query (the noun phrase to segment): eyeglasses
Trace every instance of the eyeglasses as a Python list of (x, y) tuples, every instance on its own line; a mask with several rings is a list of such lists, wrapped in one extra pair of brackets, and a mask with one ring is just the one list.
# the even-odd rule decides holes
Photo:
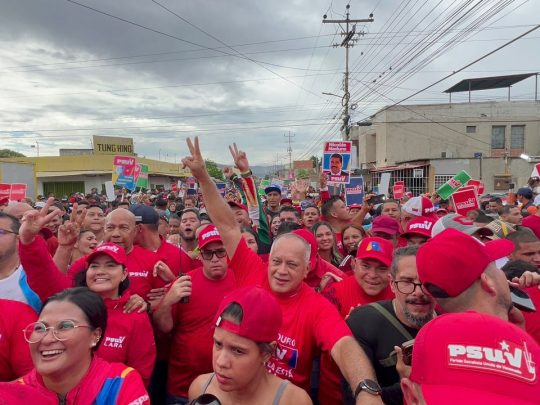
[(62, 320), (55, 326), (51, 326), (47, 327), (43, 322), (35, 322), (27, 326), (23, 331), (25, 340), (29, 343), (38, 343), (46, 336), (49, 330), (52, 330), (52, 333), (55, 339), (59, 341), (65, 341), (71, 338), (76, 329), (81, 327), (92, 328), (88, 325), (77, 325), (73, 320)]
[(227, 254), (226, 250), (224, 249), (218, 249), (216, 250), (205, 250), (201, 251), (201, 255), (204, 260), (211, 260), (214, 255), (218, 258), (222, 258), (226, 256)]
[(0, 227), (0, 236), (2, 236), (8, 234), (13, 234), (18, 235), (18, 232), (9, 230), (7, 229), (1, 229)]
[(422, 283), (416, 283), (411, 281), (405, 280), (396, 280), (398, 281), (393, 281), (398, 291), (404, 294), (412, 294), (415, 292), (417, 287), (419, 287), (421, 291), (425, 294), (425, 292), (422, 286)]

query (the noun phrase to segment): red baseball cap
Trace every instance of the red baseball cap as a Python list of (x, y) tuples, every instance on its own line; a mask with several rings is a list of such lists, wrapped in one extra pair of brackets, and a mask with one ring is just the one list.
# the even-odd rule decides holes
[(412, 215), (419, 216), (433, 216), (435, 209), (432, 202), (429, 198), (422, 196), (417, 196), (409, 199), (402, 207), (402, 211), (403, 211)]
[(310, 246), (310, 270), (313, 270), (315, 267), (316, 258), (318, 251), (318, 244), (316, 238), (313, 233), (305, 229), (298, 229), (291, 232), (297, 235), (304, 239)]
[(379, 215), (373, 219), (371, 230), (373, 232), (379, 232), (391, 235), (395, 235), (399, 234), (400, 226), (399, 222), (393, 218), (385, 215)]
[(359, 259), (371, 259), (376, 260), (382, 263), (387, 266), (390, 266), (392, 262), (393, 250), (393, 244), (388, 240), (382, 238), (376, 237), (367, 237), (362, 240), (358, 248), (356, 257)]
[(92, 262), (95, 257), (102, 254), (106, 254), (111, 258), (118, 264), (126, 266), (127, 264), (127, 256), (123, 247), (118, 245), (114, 243), (104, 243), (104, 244), (97, 246), (95, 250), (91, 254), (87, 256), (86, 261), (87, 266)]
[(289, 198), (283, 198), (280, 200), (280, 204), (288, 203), (292, 205), (293, 204), (293, 200)]
[(414, 343), (410, 380), (421, 385), (422, 393), (427, 404), (448, 405), (459, 404), (522, 405), (537, 404), (540, 397), (539, 370), (540, 364), (540, 346), (524, 331), (507, 321), (502, 320), (491, 315), (473, 312), (447, 314), (437, 317), (421, 328)]
[(437, 221), (435, 218), (429, 217), (419, 216), (414, 218), (407, 223), (406, 230), (407, 231), (400, 235), (405, 238), (417, 235), (423, 236), (431, 239), (431, 234), (433, 226)]
[[(277, 340), (279, 331), (282, 323), (282, 314), (281, 309), (277, 301), (269, 291), (257, 286), (251, 286), (236, 290), (225, 296), (221, 302), (215, 317), (214, 322), (215, 327), (219, 327), (233, 333), (256, 342), (271, 342)], [(222, 314), (231, 303), (236, 303), (241, 306), (243, 314), (241, 324), (237, 324), (233, 321), (223, 319)]]
[(489, 264), (510, 254), (514, 250), (514, 245), (511, 241), (504, 239), (491, 241), (485, 244), (473, 237), (455, 229), (449, 228), (435, 236), (419, 248), (416, 258), (417, 267), (419, 278), (425, 286), (431, 284), (443, 290), (451, 298), (459, 295), (473, 284), (481, 275)]
[(215, 242), (222, 242), (221, 237), (217, 229), (213, 224), (209, 224), (199, 233), (198, 238), (198, 248), (201, 249), (210, 243)]
[(229, 200), (228, 203), (229, 206), (232, 207), (236, 207), (241, 209), (247, 212), (248, 212), (248, 209), (246, 205), (239, 203), (238, 202)]

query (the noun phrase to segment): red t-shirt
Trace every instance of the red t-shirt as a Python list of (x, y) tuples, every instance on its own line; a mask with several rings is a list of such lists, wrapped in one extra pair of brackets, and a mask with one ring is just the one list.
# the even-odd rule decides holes
[(25, 340), (22, 332), (25, 327), (37, 320), (37, 314), (31, 307), (23, 303), (16, 301), (0, 299), (0, 381), (12, 381), (22, 376), (33, 369), (33, 364), (30, 356), (29, 345)]
[[(346, 277), (345, 273), (330, 263), (323, 259), (317, 254), (315, 268), (311, 270), (305, 280), (308, 285), (313, 288), (319, 286), (323, 277), (327, 273), (331, 273), (341, 278)], [(332, 278), (329, 282), (326, 287), (327, 288), (336, 281)]]
[(207, 373), (212, 371), (213, 321), (220, 303), (225, 295), (235, 289), (235, 280), (233, 272), (229, 269), (224, 279), (220, 280), (211, 280), (205, 276), (202, 267), (188, 273), (192, 279), (192, 292), (188, 303), (177, 303), (172, 308), (172, 314), (175, 327), (173, 331), (173, 341), (169, 358), (169, 369), (167, 387), (167, 391), (175, 396), (187, 397), (190, 384), (198, 375)]
[(540, 217), (536, 215), (530, 215), (524, 218), (523, 217), (522, 225), (525, 227), (530, 228), (537, 237), (538, 238), (540, 238)]
[(382, 292), (375, 296), (367, 295), (358, 283), (354, 275), (346, 277), (342, 282), (336, 283), (331, 286), (324, 291), (323, 295), (331, 301), (338, 309), (341, 315), (344, 319), (348, 316), (351, 310), (355, 307), (377, 301), (384, 300), (393, 299), (394, 295), (389, 284)]
[(112, 363), (122, 363), (133, 368), (138, 371), (142, 378), (145, 386), (149, 385), (151, 375), (153, 370), (156, 357), (156, 349), (154, 341), (154, 336), (150, 320), (147, 313), (143, 313), (133, 312), (128, 314), (123, 312), (123, 308), (129, 298), (129, 294), (125, 293), (121, 298), (115, 300), (109, 299), (104, 299), (107, 309), (107, 327), (97, 352), (98, 355), (105, 360)]
[[(160, 237), (162, 241), (161, 245), (155, 253), (158, 259), (164, 262), (171, 270), (174, 275), (178, 276), (180, 272), (187, 273), (195, 268), (200, 266), (200, 261), (195, 267), (193, 261), (187, 253), (179, 247), (167, 242)], [(153, 281), (152, 286), (153, 288), (162, 287), (168, 284), (160, 277), (156, 277)]]
[[(337, 341), (346, 336), (352, 336), (351, 331), (333, 306), (320, 295), (315, 292), (306, 284), (302, 283), (300, 289), (292, 297), (286, 298), (275, 294), (282, 311), (283, 320), (278, 339), (278, 347), (275, 354), (267, 363), (267, 369), (277, 376), (291, 381), (308, 392), (313, 359), (322, 351), (330, 351)], [(235, 253), (231, 259), (230, 266), (234, 271), (239, 287), (258, 284), (263, 286), (271, 291), (268, 280), (268, 266), (264, 264), (257, 254), (250, 250), (242, 237)]]

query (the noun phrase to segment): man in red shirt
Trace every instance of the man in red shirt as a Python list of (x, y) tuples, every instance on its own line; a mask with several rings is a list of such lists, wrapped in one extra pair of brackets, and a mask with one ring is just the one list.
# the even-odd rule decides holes
[[(241, 234), (231, 210), (221, 197), (205, 166), (199, 147), (197, 137), (194, 145), (189, 138), (187, 144), (192, 155), (182, 160), (199, 182), (205, 199), (207, 209), (221, 235), (225, 249), (231, 259), (230, 266), (234, 271), (238, 287), (250, 285), (261, 285), (272, 292), (280, 304), (283, 315), (283, 322), (278, 339), (278, 347), (275, 354), (267, 363), (268, 370), (276, 375), (290, 380), (302, 388), (308, 390), (312, 363), (315, 356), (322, 351), (329, 351), (348, 382), (355, 390), (357, 403), (368, 404), (381, 404), (380, 389), (374, 380), (373, 370), (368, 360), (337, 311), (332, 305), (303, 282), (309, 271), (310, 245), (302, 238), (292, 233), (282, 235), (275, 240), (271, 250), (269, 263), (265, 264), (247, 245)], [(237, 167), (243, 173), (248, 172), (249, 166), (245, 152), (234, 152), (233, 157)]]
[[(208, 225), (199, 234), (199, 247), (203, 261), (202, 266), (178, 278), (171, 287), (153, 316), (156, 327), (162, 333), (172, 333), (173, 341), (169, 358), (169, 369), (167, 387), (168, 396), (178, 402), (187, 401), (189, 385), (198, 375), (212, 371), (212, 353), (213, 319), (221, 301), (226, 294), (235, 288), (234, 274), (228, 269), (227, 260), (227, 254), (217, 230), (213, 225)], [(188, 303), (182, 300), (188, 298)]]
[(392, 262), (393, 249), (393, 245), (390, 241), (376, 237), (363, 238), (357, 250), (357, 255), (353, 262), (353, 266), (354, 274), (348, 277), (341, 282), (334, 284), (327, 289), (324, 294), (338, 309), (343, 318), (346, 318), (354, 307), (372, 302), (394, 298), (389, 284), (390, 266)]
[(341, 233), (344, 227), (350, 223), (352, 219), (351, 215), (344, 201), (338, 196), (334, 196), (325, 202), (321, 209), (321, 213), (323, 217), (332, 227), (336, 235), (337, 246), (340, 253), (345, 254), (343, 246)]
[(180, 225), (179, 232), (181, 239), (181, 244), (180, 246), (183, 251), (189, 255), (192, 261), (192, 268), (199, 267), (201, 264), (194, 256), (193, 252), (197, 247), (196, 229), (200, 227), (201, 222), (198, 209), (194, 208), (185, 208), (180, 215)]
[[(536, 236), (536, 237), (540, 238), (540, 209), (538, 209), (534, 215), (530, 215), (524, 218), (523, 217), (522, 223), (523, 227), (526, 227), (532, 230)], [(540, 205), (540, 196), (536, 196), (534, 200), (534, 206), (538, 208)]]

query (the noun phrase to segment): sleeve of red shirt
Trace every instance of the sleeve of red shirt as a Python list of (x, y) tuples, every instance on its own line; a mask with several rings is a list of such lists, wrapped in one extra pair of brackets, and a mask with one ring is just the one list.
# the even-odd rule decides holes
[(131, 338), (131, 342), (137, 344), (131, 344), (130, 343), (126, 361), (130, 366), (134, 368), (139, 372), (146, 387), (149, 385), (155, 362), (156, 356), (156, 349), (152, 326), (146, 313), (143, 314), (134, 314), (137, 318), (132, 329), (133, 336)]
[(352, 336), (350, 329), (340, 315), (336, 308), (327, 300), (316, 293), (312, 292), (318, 298), (317, 302), (313, 301), (314, 307), (317, 309), (313, 312), (316, 314), (314, 321), (314, 329), (317, 342), (323, 351), (330, 351), (337, 342), (342, 338), (348, 336)]
[(10, 379), (16, 379), (26, 374), (32, 370), (34, 366), (30, 355), (29, 344), (25, 341), (22, 330), (37, 319), (37, 314), (30, 306), (16, 301), (0, 300), (2, 310), (11, 320), (11, 335), (1, 337), (9, 339), (9, 362), (13, 374)]
[(330, 200), (330, 194), (328, 190), (321, 190), (319, 193), (321, 203), (323, 204), (327, 201)]
[(49, 297), (63, 290), (72, 286), (67, 276), (58, 269), (47, 249), (47, 245), (41, 236), (37, 236), (32, 243), (26, 245), (19, 242), (19, 252), (20, 260), (27, 277), (28, 283), (31, 289), (44, 301)]
[(259, 256), (248, 247), (244, 238), (240, 238), (240, 240), (236, 250), (230, 262), (229, 266), (234, 272), (238, 287), (261, 284), (264, 280), (267, 273), (267, 266)]
[(149, 396), (146, 390), (141, 377), (136, 370), (131, 370), (124, 378), (122, 385), (115, 402), (115, 405), (150, 405), (150, 401)]

